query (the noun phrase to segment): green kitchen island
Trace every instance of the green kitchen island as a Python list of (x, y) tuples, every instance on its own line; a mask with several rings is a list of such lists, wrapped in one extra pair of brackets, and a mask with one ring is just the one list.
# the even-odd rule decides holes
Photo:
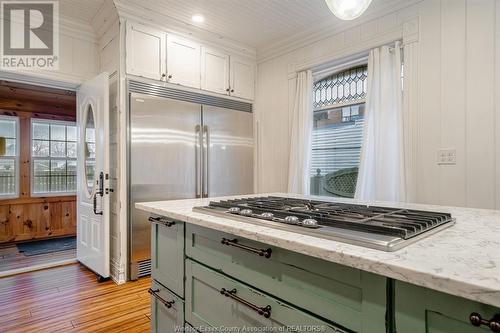
[(209, 202), (229, 198), (190, 199), (136, 204), (136, 207), (151, 213), (152, 231), (152, 318), (152, 332), (369, 332), (435, 332), (466, 333), (500, 331), (500, 211), (422, 205), (373, 202), (360, 202), (348, 199), (302, 196), (278, 193), (268, 195), (435, 211), (451, 213), (457, 224), (397, 251), (387, 252), (245, 222), (193, 212), (193, 207), (206, 206)]

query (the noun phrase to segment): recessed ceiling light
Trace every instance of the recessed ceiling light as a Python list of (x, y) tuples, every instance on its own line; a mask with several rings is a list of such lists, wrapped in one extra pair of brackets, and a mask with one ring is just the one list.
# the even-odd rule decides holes
[(204, 15), (203, 17), (201, 14), (196, 14), (192, 16), (192, 21), (197, 23), (201, 23), (205, 21)]

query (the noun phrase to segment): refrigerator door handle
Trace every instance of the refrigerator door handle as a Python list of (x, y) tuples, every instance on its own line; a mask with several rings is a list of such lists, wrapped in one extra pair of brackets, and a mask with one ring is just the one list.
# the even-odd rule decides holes
[(207, 125), (204, 125), (203, 128), (204, 142), (203, 146), (204, 156), (204, 169), (203, 180), (204, 184), (203, 197), (207, 198), (209, 194), (209, 160), (210, 140), (210, 136), (209, 129)]
[(196, 125), (195, 128), (196, 143), (195, 146), (195, 180), (196, 194), (196, 198), (201, 198), (202, 196), (202, 191), (201, 176), (202, 170), (201, 172), (202, 161), (201, 152), (200, 148), (202, 148), (203, 139), (201, 131), (201, 125)]

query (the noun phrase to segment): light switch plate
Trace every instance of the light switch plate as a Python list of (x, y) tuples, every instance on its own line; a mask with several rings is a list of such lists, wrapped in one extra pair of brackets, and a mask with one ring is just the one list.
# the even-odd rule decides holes
[(438, 152), (437, 161), (438, 165), (455, 165), (456, 163), (456, 149), (439, 149)]

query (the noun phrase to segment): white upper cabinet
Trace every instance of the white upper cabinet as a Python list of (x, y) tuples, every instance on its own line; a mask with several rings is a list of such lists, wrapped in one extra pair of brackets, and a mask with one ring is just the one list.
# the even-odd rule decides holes
[(249, 100), (254, 98), (255, 63), (244, 57), (234, 56), (228, 52), (205, 46), (195, 41), (181, 37), (137, 23), (128, 21), (126, 25), (126, 74), (164, 81), (171, 83)]
[(126, 30), (126, 69), (127, 73), (148, 78), (159, 80), (165, 72), (166, 53), (166, 48), (165, 44), (166, 38), (166, 33), (135, 23), (127, 22)]
[(205, 47), (202, 47), (201, 52), (201, 89), (217, 93), (229, 95), (230, 88), (229, 87), (229, 72), (230, 66), (229, 62), (230, 57), (226, 53)]
[(198, 43), (174, 36), (169, 34), (167, 37), (167, 74), (168, 82), (182, 85), (196, 88), (200, 88), (200, 46)]
[(230, 91), (232, 96), (252, 100), (254, 97), (254, 83), (255, 67), (254, 63), (240, 58), (235, 57), (231, 57), (230, 66)]

